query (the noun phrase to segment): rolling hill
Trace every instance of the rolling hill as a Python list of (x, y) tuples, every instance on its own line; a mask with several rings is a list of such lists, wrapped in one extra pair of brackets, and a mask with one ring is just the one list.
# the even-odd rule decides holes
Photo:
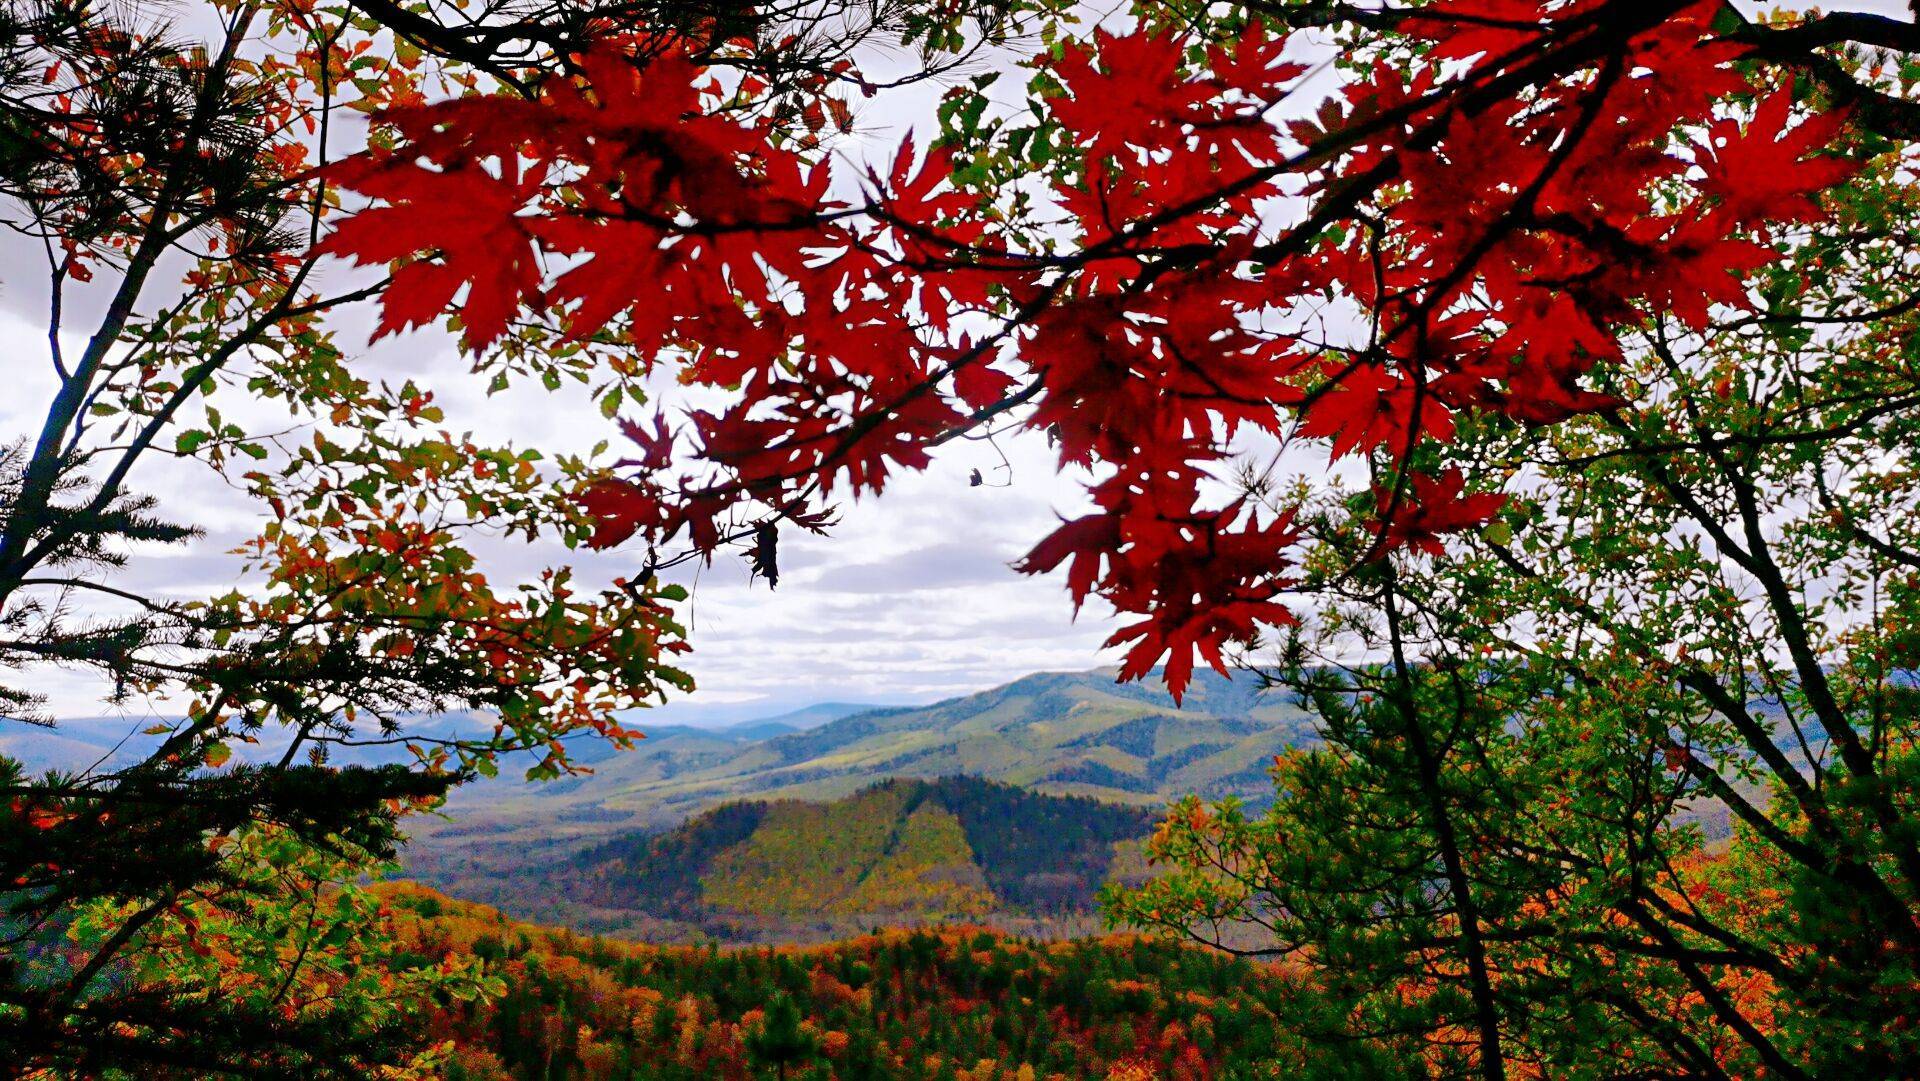
[[(777, 806), (771, 820), (790, 822), (812, 813), (825, 819), (790, 834), (807, 840), (831, 835), (833, 813), (805, 807), (842, 800), (886, 779), (980, 778), (1055, 797), (1081, 797), (1151, 812), (1181, 794), (1235, 795), (1255, 804), (1272, 798), (1265, 768), (1278, 752), (1312, 738), (1307, 715), (1279, 695), (1259, 695), (1250, 681), (1201, 676), (1177, 710), (1158, 685), (1118, 684), (1105, 672), (1047, 672), (925, 707), (861, 710), (807, 730), (748, 740), (734, 732), (657, 727), (631, 752), (598, 760), (590, 775), (536, 786), (504, 776), (460, 789), (445, 821), (423, 824), (405, 855), (406, 874), (468, 898), (500, 904), (522, 918), (618, 926), (658, 902), (521, 887), (593, 850), (630, 836), (664, 832), (720, 806), (750, 801)], [(754, 811), (734, 809), (679, 838), (706, 854), (726, 824), (737, 830)], [(995, 912), (1021, 910), (1019, 898), (988, 883)], [(732, 911), (744, 922), (779, 916), (743, 906)], [(943, 844), (934, 823), (922, 820), (925, 844)]]
[[(49, 725), (0, 716), (0, 754), (18, 760), (30, 775), (54, 770), (67, 773), (104, 772), (136, 763), (167, 738), (163, 728), (179, 724), (183, 717), (130, 714), (63, 718)], [(800, 732), (846, 716), (879, 708), (870, 704), (823, 702), (771, 716), (748, 715), (742, 719), (728, 719), (725, 714), (737, 711), (718, 707), (702, 712), (677, 701), (657, 714), (660, 719), (717, 715), (712, 723), (648, 723), (647, 728), (656, 746), (680, 738), (722, 747)], [(435, 739), (486, 738), (496, 726), (493, 716), (471, 710), (406, 715), (403, 727), (410, 737)], [(380, 745), (332, 747), (330, 762), (369, 765), (411, 760), (402, 746)], [(255, 744), (238, 743), (234, 749), (237, 762), (273, 762), (282, 757), (290, 734), (284, 728), (268, 727)], [(622, 753), (598, 737), (570, 739), (571, 757), (584, 764), (603, 762)], [(502, 759), (501, 772), (518, 774), (539, 760), (540, 754), (524, 752)]]
[(726, 730), (655, 729), (632, 751), (595, 762), (593, 774), (544, 785), (528, 785), (507, 775), (463, 788), (449, 807), (450, 820), (419, 829), (407, 857), (410, 872), (429, 881), (449, 882), (503, 865), (562, 858), (623, 832), (667, 829), (724, 803), (742, 800), (833, 800), (888, 778), (978, 777), (1053, 795), (1080, 796), (1153, 809), (1186, 792), (1263, 802), (1272, 794), (1266, 770), (1274, 754), (1313, 737), (1308, 716), (1281, 695), (1261, 696), (1246, 676), (1233, 682), (1208, 672), (1198, 677), (1179, 709), (1157, 684), (1117, 684), (1112, 671), (1031, 674), (997, 688), (924, 706), (862, 710), (801, 731), (748, 740)]
[(1154, 825), (1151, 811), (1079, 797), (1051, 796), (976, 778), (882, 781), (834, 802), (748, 801), (725, 804), (667, 832), (623, 834), (563, 860), (517, 867), (515, 873), (446, 882), (458, 894), (584, 926), (641, 936), (654, 941), (701, 937), (786, 941), (849, 934), (871, 926), (970, 920), (1036, 932), (1066, 920), (1080, 927), (1093, 915), (1096, 890), (1109, 879), (1138, 873), (1140, 841)]
[[(657, 1081), (758, 1078), (927, 1079), (1245, 1078), (1301, 1075), (1304, 1030), (1331, 999), (1294, 966), (1258, 962), (1175, 942), (1113, 935), (1062, 942), (1037, 942), (981, 929), (887, 930), (805, 949), (708, 949), (619, 942), (511, 920), (495, 909), (442, 896), (410, 883), (379, 887), (408, 967), (481, 962), (502, 987), (497, 995), (474, 999), (444, 997), (433, 1010), (427, 1031), (450, 1044), (440, 1075), (450, 1081), (550, 1081), (554, 1079), (645, 1078)], [(771, 1067), (752, 1048), (775, 1002), (791, 1002), (810, 1041), (798, 1041), (791, 1066)], [(1406, 1073), (1360, 1050), (1343, 1077), (1384, 1077)]]

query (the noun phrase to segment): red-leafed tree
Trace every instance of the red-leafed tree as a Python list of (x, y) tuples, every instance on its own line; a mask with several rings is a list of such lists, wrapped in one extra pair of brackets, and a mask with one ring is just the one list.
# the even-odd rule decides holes
[[(322, 250), (401, 267), (384, 305), (389, 329), (455, 312), (479, 352), (523, 319), (579, 340), (612, 335), (641, 367), (725, 392), (719, 408), (662, 408), (625, 428), (642, 450), (628, 472), (582, 493), (604, 544), (640, 537), (657, 560), (714, 548), (770, 522), (818, 526), (833, 495), (878, 493), (894, 470), (923, 468), (940, 443), (990, 424), (1046, 431), (1065, 465), (1089, 467), (1095, 513), (1065, 524), (1021, 565), (1036, 572), (1067, 564), (1076, 601), (1095, 593), (1126, 616), (1127, 676), (1163, 662), (1176, 695), (1196, 659), (1221, 668), (1225, 649), (1293, 619), (1285, 602), (1299, 539), (1288, 507), (1234, 488), (1224, 467), (1248, 435), (1381, 466), (1378, 547), (1438, 548), (1442, 535), (1485, 524), (1501, 505), (1498, 492), (1465, 493), (1445, 465), (1460, 416), (1490, 414), (1537, 426), (1623, 404), (1587, 379), (1619, 356), (1618, 334), (1658, 314), (1700, 327), (1716, 306), (1749, 306), (1748, 280), (1775, 258), (1770, 238), (1820, 216), (1814, 198), (1854, 168), (1826, 150), (1850, 110), (1900, 128), (1905, 105), (1836, 74), (1805, 29), (1758, 31), (1711, 3), (1441, 4), (1395, 13), (1282, 6), (1212, 37), (1150, 8), (1130, 33), (1099, 32), (1037, 65), (1031, 122), (985, 119), (984, 102), (962, 101), (937, 147), (902, 146), (894, 167), (852, 199), (829, 196), (829, 166), (739, 106), (762, 88), (699, 64), (685, 43), (602, 40), (533, 98), (486, 98), (389, 112), (395, 142), (335, 169), (335, 181), (375, 201), (322, 243)], [(1286, 25), (1346, 23), (1392, 39), (1302, 120), (1281, 117), (1315, 95)]]
[[(1913, 24), (1878, 14), (1838, 13), (1757, 23), (1716, 2), (1445, 0), (1387, 9), (1321, 2), (1139, 5), (1130, 25), (1063, 42), (1034, 64), (1023, 109), (962, 89), (942, 112), (942, 131), (840, 197), (821, 160), (736, 107), (755, 85), (706, 69), (677, 42), (647, 53), (608, 37), (537, 97), (397, 112), (395, 143), (342, 168), (339, 181), (374, 200), (326, 249), (368, 261), (412, 260), (426, 292), (393, 300), (394, 321), (454, 313), (482, 355), (511, 324), (622, 342), (640, 365), (704, 388), (697, 408), (666, 403), (624, 425), (639, 453), (579, 493), (600, 543), (645, 546), (648, 569), (752, 536), (765, 553), (784, 522), (819, 529), (831, 498), (874, 493), (960, 435), (1020, 427), (1045, 435), (1086, 482), (1092, 509), (1065, 522), (1021, 562), (1119, 610), (1128, 677), (1163, 663), (1169, 686), (1284, 627), (1282, 680), (1308, 692), (1328, 749), (1280, 764), (1271, 816), (1186, 806), (1154, 842), (1170, 873), (1116, 910), (1130, 920), (1193, 933), (1238, 918), (1316, 964), (1352, 1008), (1314, 1021), (1336, 1052), (1367, 1041), (1416, 1075), (1721, 1077), (1899, 1073), (1915, 1054), (1910, 973), (1920, 935), (1920, 856), (1912, 828), (1913, 364), (1912, 139), (1920, 133)], [(480, 266), (410, 225), (444, 185), (469, 185), (512, 258)], [(1701, 833), (1716, 813), (1735, 822), (1723, 852)], [(671, 101), (677, 125), (637, 105)]]
[[(540, 162), (492, 185), (455, 161), (430, 190), (396, 191), (395, 255), (429, 232), (446, 246), (442, 259), (347, 280), (313, 248), (342, 214), (338, 159), (394, 137), (383, 117), (439, 100), (476, 121), (565, 104), (583, 119), (600, 107), (564, 88), (604, 77), (604, 39), (640, 54), (670, 45), (683, 73), (665, 114), (624, 103), (633, 138), (697, 101), (696, 68), (750, 82), (758, 122), (803, 140), (830, 121), (844, 127), (863, 88), (847, 54), (874, 37), (921, 46), (927, 78), (1038, 4), (1003, 4), (978, 19), (942, 5), (772, 7), (666, 2), (220, 0), (200, 5), (0, 0), (0, 204), (13, 367), (1, 405), (22, 427), (0, 438), (0, 722), (11, 750), (23, 724), (49, 727), (54, 752), (31, 768), (0, 754), (0, 1076), (332, 1077), (429, 1076), (436, 1067), (405, 1012), (431, 996), (485, 991), (472, 966), (384, 969), (377, 903), (355, 884), (393, 857), (401, 817), (512, 754), (535, 780), (571, 772), (578, 740), (632, 741), (618, 713), (688, 687), (672, 589), (650, 581), (590, 590), (550, 556), (532, 570), (499, 560), (500, 545), (545, 539), (570, 547), (607, 534), (571, 495), (602, 472), (586, 460), (457, 429), (425, 381), (401, 380), (340, 333), (382, 296), (393, 326), (432, 317), (466, 280), (469, 337), (495, 336), (541, 271), (529, 252), (515, 263), (516, 200), (539, 186)], [(612, 341), (525, 335), (451, 380), (514, 399), (584, 382), (608, 406), (639, 388), (638, 369)], [(65, 742), (46, 700), (47, 678), (80, 672), (112, 714)], [(683, 162), (716, 202), (744, 197), (722, 168), (735, 150), (717, 127), (693, 127), (715, 141)], [(203, 594), (154, 554), (194, 543), (213, 583)], [(577, 280), (579, 294), (601, 296), (623, 279), (602, 261)], [(639, 245), (629, 274), (650, 273)], [(116, 720), (125, 727), (80, 756)]]

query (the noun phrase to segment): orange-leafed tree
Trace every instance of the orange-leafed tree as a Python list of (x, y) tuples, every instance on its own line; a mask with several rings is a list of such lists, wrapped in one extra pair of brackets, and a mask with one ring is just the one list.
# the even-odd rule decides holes
[[(383, 297), (389, 327), (441, 307), (457, 277), (484, 262), (505, 276), (468, 294), (467, 339), (500, 339), (507, 284), (529, 281), (493, 216), (507, 210), (448, 170), (436, 215), (412, 220), (447, 245), (442, 257), (354, 275), (315, 250), (353, 200), (341, 182), (370, 175), (342, 161), (369, 147), (391, 147), (426, 105), (509, 113), (571, 91), (604, 38), (641, 55), (666, 50), (749, 87), (739, 106), (800, 141), (848, 111), (861, 86), (847, 55), (873, 35), (921, 45), (931, 74), (1027, 5), (1001, 6), (984, 27), (938, 5), (802, 12), (723, 4), (506, 1), (478, 11), (440, 0), (222, 0), (187, 6), (12, 0), (0, 4), (0, 191), (8, 301), (32, 313), (25, 338), (10, 329), (7, 410), (22, 426), (0, 440), (0, 726), (56, 725), (43, 677), (79, 673), (129, 728), (119, 754), (50, 773), (0, 761), (0, 1075), (370, 1077), (383, 1070), (433, 1071), (405, 1011), (429, 994), (485, 991), (474, 971), (382, 971), (378, 908), (353, 883), (393, 855), (400, 817), (514, 753), (536, 780), (572, 771), (576, 740), (632, 741), (618, 714), (691, 685), (672, 660), (685, 646), (671, 607), (680, 594), (646, 574), (590, 586), (554, 557), (605, 530), (584, 508), (607, 476), (598, 460), (459, 429), (427, 380), (400, 378), (359, 351)], [(616, 335), (570, 336), (526, 326), (445, 378), (523, 402), (578, 383), (605, 409), (641, 399), (644, 368)], [(155, 553), (216, 544), (238, 586), (195, 596)], [(480, 716), (466, 727), (415, 723), (440, 710)]]
[[(1173, 819), (1163, 851), (1192, 875), (1132, 914), (1164, 925), (1252, 914), (1353, 984), (1356, 1013), (1323, 1033), (1336, 1048), (1379, 1032), (1404, 1040), (1408, 1069), (1489, 1077), (1619, 1068), (1649, 1076), (1818, 1076), (1852, 1055), (1892, 1073), (1914, 1054), (1907, 1025), (1866, 1025), (1876, 995), (1910, 985), (1920, 867), (1908, 792), (1913, 404), (1911, 181), (1920, 31), (1893, 16), (1853, 12), (1755, 22), (1718, 0), (1445, 0), (1422, 5), (1153, 3), (1036, 58), (1022, 104), (1009, 110), (984, 79), (943, 106), (939, 138), (903, 143), (890, 166), (845, 179), (733, 102), (741, 87), (703, 63), (695, 42), (602, 38), (542, 94), (397, 113), (395, 141), (340, 167), (338, 181), (373, 201), (321, 247), (410, 275), (387, 299), (391, 326), (453, 316), (485, 356), (525, 321), (579, 341), (610, 334), (699, 394), (625, 410), (631, 461), (580, 495), (598, 546), (632, 545), (642, 571), (746, 540), (771, 578), (782, 528), (823, 528), (832, 499), (874, 494), (957, 438), (1020, 429), (1043, 435), (1085, 480), (1091, 507), (1036, 543), (1023, 568), (1064, 571), (1076, 604), (1095, 595), (1124, 616), (1125, 677), (1163, 668), (1170, 690), (1280, 630), (1292, 645), (1279, 674), (1313, 698), (1334, 748), (1299, 767), (1285, 763), (1275, 819)], [(1801, 897), (1773, 927), (1693, 902), (1702, 801), (1737, 819), (1736, 854), (1784, 857), (1758, 896)], [(450, 198), (480, 213), (496, 259), (475, 259), (428, 228)], [(1255, 861), (1255, 883), (1216, 898), (1221, 821)], [(1365, 822), (1378, 850), (1342, 850), (1340, 809)]]

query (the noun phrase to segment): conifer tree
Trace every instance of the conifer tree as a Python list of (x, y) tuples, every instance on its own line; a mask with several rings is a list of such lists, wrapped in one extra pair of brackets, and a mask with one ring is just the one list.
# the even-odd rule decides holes
[(785, 1081), (794, 1068), (810, 1062), (818, 1055), (820, 1048), (818, 1037), (803, 1026), (802, 1014), (794, 998), (786, 992), (778, 992), (767, 1001), (764, 1016), (759, 1026), (746, 1036), (746, 1046), (752, 1061), (773, 1071), (781, 1081)]
[[(0, 762), (0, 1075), (44, 1070), (165, 1076), (360, 1076), (416, 1057), (403, 1013), (430, 996), (484, 991), (473, 971), (381, 973), (375, 909), (354, 883), (392, 858), (402, 816), (518, 752), (537, 780), (567, 773), (579, 739), (632, 740), (615, 715), (691, 685), (671, 660), (685, 646), (671, 609), (678, 591), (645, 574), (603, 589), (580, 586), (567, 565), (499, 564), (475, 538), (581, 546), (597, 534), (576, 498), (606, 467), (449, 423), (429, 386), (396, 378), (359, 354), (355, 311), (428, 272), (424, 265), (354, 276), (325, 271), (315, 246), (346, 210), (336, 173), (342, 156), (391, 139), (393, 119), (423, 101), (477, 95), (524, 101), (574, 71), (580, 51), (609, 34), (642, 51), (671, 40), (755, 80), (771, 122), (803, 133), (848, 70), (844, 52), (872, 34), (921, 41), (928, 73), (955, 61), (950, 48), (993, 36), (961, 14), (909, 3), (834, 12), (832, 34), (735, 4), (502, 0), (478, 12), (445, 0), (215, 0), (188, 4), (0, 0), (0, 208), (9, 301), (45, 317), (28, 342), (12, 340), (7, 405), (32, 406), (29, 431), (0, 433), (0, 726), (58, 726), (38, 689), (47, 673), (83, 674), (127, 721), (126, 754), (86, 770), (38, 775)], [(514, 344), (454, 373), (476, 392), (540, 396), (579, 383), (606, 412), (641, 391), (616, 342), (580, 343), (527, 326)], [(243, 584), (195, 597), (155, 573), (157, 550), (210, 556), (236, 548), (227, 567)], [(250, 522), (216, 535), (202, 490), (232, 491)], [(419, 732), (421, 713), (479, 711), (471, 730)], [(478, 238), (467, 223), (439, 233), (452, 245)]]

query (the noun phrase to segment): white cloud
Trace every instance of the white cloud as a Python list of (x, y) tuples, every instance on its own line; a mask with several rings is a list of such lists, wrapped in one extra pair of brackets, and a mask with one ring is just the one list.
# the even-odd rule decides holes
[[(946, 448), (926, 474), (897, 477), (883, 496), (844, 505), (841, 523), (825, 538), (790, 532), (782, 541), (783, 577), (778, 591), (749, 580), (743, 561), (722, 555), (711, 568), (683, 567), (675, 573), (695, 591), (685, 610), (695, 651), (686, 661), (701, 686), (694, 701), (767, 702), (769, 711), (822, 700), (916, 701), (985, 687), (1040, 668), (1083, 668), (1111, 661), (1097, 649), (1109, 629), (1090, 612), (1077, 623), (1059, 582), (1026, 578), (1007, 567), (1083, 499), (1076, 483), (1057, 474), (1051, 453), (1036, 436), (1000, 442), (1013, 467), (1009, 478), (994, 447), (965, 442)], [(435, 391), (451, 428), (558, 451), (582, 452), (616, 433), (581, 394), (488, 396), (442, 334), (424, 332), (381, 342), (365, 352), (359, 371), (395, 383), (411, 378)], [(171, 596), (203, 595), (234, 583), (241, 564), (229, 551), (257, 528), (263, 512), (198, 463), (155, 457), (144, 462), (131, 479), (136, 488), (159, 494), (163, 513), (208, 527), (204, 538), (180, 547), (147, 546), (120, 572), (129, 585)], [(8, 393), (0, 394), (0, 440), (31, 439), (55, 385), (34, 303), (11, 290), (0, 310), (0, 345), (10, 357)], [(636, 553), (569, 553), (558, 544), (484, 543), (489, 574), (498, 582), (524, 576), (549, 563), (575, 561), (587, 581), (603, 581), (633, 567)], [(105, 688), (86, 674), (37, 668), (27, 682), (62, 716), (99, 714)], [(247, 411), (262, 424), (282, 422), (278, 406)], [(1005, 486), (969, 486), (974, 467)], [(348, 328), (342, 343), (365, 339)]]

